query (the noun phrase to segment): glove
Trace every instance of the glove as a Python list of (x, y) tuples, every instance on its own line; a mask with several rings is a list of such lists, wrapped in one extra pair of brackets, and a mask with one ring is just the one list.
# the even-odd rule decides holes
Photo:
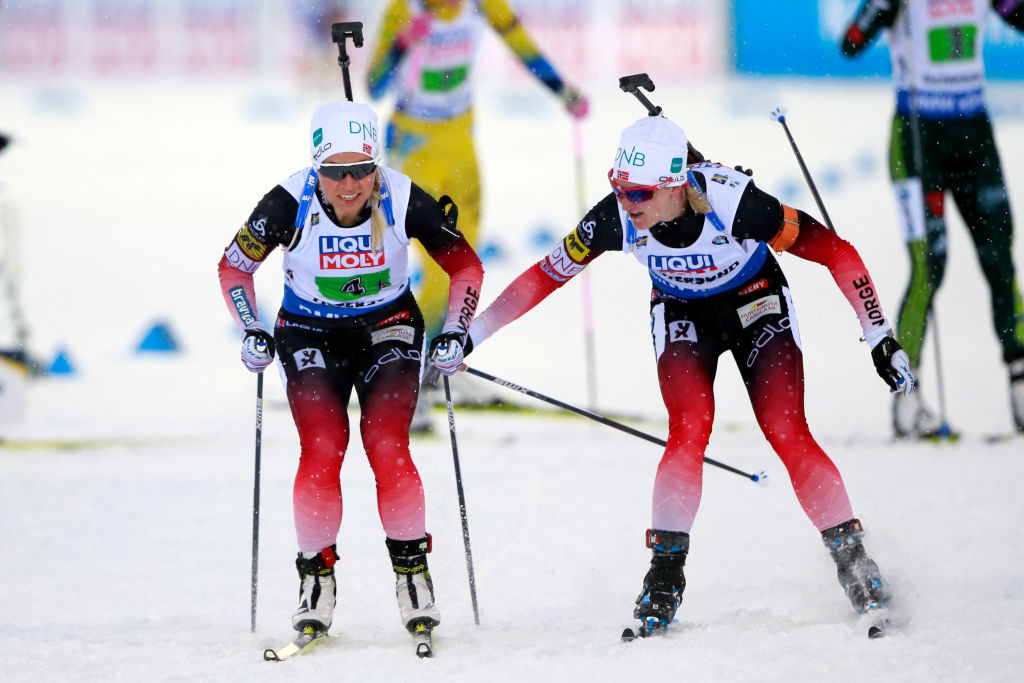
[(581, 92), (574, 88), (566, 86), (562, 91), (560, 95), (564, 105), (569, 113), (576, 119), (581, 119), (586, 116), (589, 110), (589, 101)]
[(905, 395), (909, 395), (915, 386), (916, 381), (910, 369), (909, 358), (898, 342), (894, 338), (886, 336), (871, 351), (872, 359), (878, 374), (889, 386), (892, 393), (899, 392)]
[[(438, 367), (431, 365), (425, 370), (422, 383), (424, 385), (436, 386), (440, 375)], [(463, 359), (470, 354), (473, 348), (473, 343), (471, 337), (467, 335), (462, 342), (463, 346)], [(431, 356), (433, 354), (434, 344), (432, 343), (430, 349)], [(433, 340), (437, 342), (441, 335), (440, 335)]]
[(465, 354), (465, 335), (457, 332), (442, 332), (432, 340), (429, 354), (431, 363), (438, 371), (447, 376), (455, 374), (462, 366)]
[(409, 25), (397, 38), (397, 42), (402, 50), (406, 50), (412, 45), (418, 42), (429, 35), (431, 16), (427, 11), (413, 18)]
[(840, 47), (842, 54), (847, 57), (854, 57), (860, 54), (872, 41), (879, 30), (883, 27), (891, 27), (903, 3), (894, 3), (890, 0), (872, 0), (863, 5), (861, 10), (845, 31)]
[(257, 373), (261, 372), (272, 363), (275, 353), (273, 337), (260, 322), (245, 328), (242, 344), (241, 359), (246, 368), (252, 372)]

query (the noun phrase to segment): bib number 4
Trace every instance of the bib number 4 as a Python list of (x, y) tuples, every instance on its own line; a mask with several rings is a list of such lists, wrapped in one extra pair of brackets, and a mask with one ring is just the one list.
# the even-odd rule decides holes
[(390, 286), (390, 268), (379, 272), (349, 277), (316, 277), (317, 288), (324, 297), (338, 301), (349, 301), (368, 296), (376, 295), (384, 289)]
[(347, 294), (353, 298), (360, 297), (366, 294), (366, 289), (362, 286), (360, 277), (354, 277), (348, 281), (345, 285), (341, 287), (340, 291)]

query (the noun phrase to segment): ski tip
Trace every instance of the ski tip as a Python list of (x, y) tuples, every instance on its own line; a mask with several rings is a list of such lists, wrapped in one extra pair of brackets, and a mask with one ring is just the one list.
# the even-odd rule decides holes
[(867, 635), (869, 639), (878, 639), (885, 636), (889, 627), (890, 614), (886, 605), (882, 604), (869, 609), (862, 617), (862, 627), (866, 626)]
[(902, 440), (910, 442), (914, 441), (937, 444), (946, 442), (953, 443), (960, 441), (961, 434), (950, 427), (947, 423), (943, 423), (933, 430), (915, 434), (896, 432), (894, 438), (898, 441)]
[(650, 617), (645, 619), (641, 619), (635, 627), (626, 627), (621, 634), (621, 638), (622, 642), (629, 642), (641, 638), (647, 638), (656, 635), (662, 635), (666, 632), (667, 622)]
[(753, 481), (761, 487), (763, 488), (769, 486), (769, 478), (767, 473), (765, 470), (761, 470), (756, 474), (751, 476), (752, 481)]
[(997, 444), (1011, 441), (1017, 437), (1022, 435), (1024, 432), (1020, 431), (1014, 432), (990, 434), (983, 437), (984, 442), (989, 445)]
[(960, 433), (952, 431), (948, 426), (944, 425), (934, 432), (922, 438), (935, 444), (950, 443), (957, 443), (960, 439)]
[(277, 650), (268, 648), (264, 650), (263, 657), (265, 661), (279, 662), (297, 655), (308, 652), (321, 642), (330, 638), (326, 631), (318, 630), (312, 627), (306, 627), (291, 641)]

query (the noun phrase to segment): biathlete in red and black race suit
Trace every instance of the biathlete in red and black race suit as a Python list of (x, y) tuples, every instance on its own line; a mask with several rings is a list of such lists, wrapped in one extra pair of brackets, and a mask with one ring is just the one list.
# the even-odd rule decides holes
[(472, 324), (471, 349), (539, 303), (604, 252), (629, 252), (649, 271), (653, 286), (650, 312), (657, 371), (669, 419), (669, 436), (654, 482), (652, 520), (647, 542), (655, 554), (633, 614), (655, 626), (671, 622), (685, 587), (683, 566), (689, 547), (689, 534), (701, 499), (702, 463), (714, 420), (713, 384), (720, 354), (732, 353), (747, 389), (759, 426), (786, 468), (801, 506), (823, 536), (839, 568), (840, 579), (855, 607), (862, 612), (884, 608), (889, 595), (876, 566), (863, 552), (861, 524), (855, 517), (838, 469), (810, 434), (805, 418), (801, 343), (789, 288), (771, 248), (825, 265), (855, 311), (878, 372), (894, 391), (911, 391), (914, 382), (904, 353), (893, 338), (870, 275), (855, 249), (808, 214), (784, 205), (757, 187), (747, 174), (710, 162), (686, 167), (687, 138), (681, 128), (663, 117), (645, 117), (624, 130), (610, 178), (613, 190), (586, 214), (575, 229), (544, 258), (517, 277)]
[[(293, 493), (294, 518), (299, 550), (300, 604), (293, 617), (293, 628), (326, 631), (331, 624), (335, 602), (334, 565), (338, 558), (336, 543), (342, 517), (341, 467), (349, 444), (348, 402), (354, 388), (361, 410), (360, 433), (376, 481), (378, 510), (397, 577), (397, 594), (403, 623), (411, 630), (421, 622), (432, 628), (439, 620), (425, 554), (429, 549), (422, 482), (409, 450), (409, 432), (424, 363), (424, 320), (410, 290), (408, 246), (416, 238), (449, 276), (449, 311), (432, 360), (447, 375), (462, 364), (461, 342), (475, 313), (483, 274), (479, 258), (455, 226), (455, 215), (402, 174), (381, 164), (377, 116), (367, 105), (338, 101), (317, 108), (310, 129), (313, 165), (287, 178), (264, 196), (226, 249), (219, 265), (221, 287), (231, 315), (243, 335), (242, 360), (251, 371), (260, 372), (271, 363), (276, 349), (301, 448)], [(276, 247), (283, 248), (284, 296), (271, 339), (257, 312), (252, 275)]]

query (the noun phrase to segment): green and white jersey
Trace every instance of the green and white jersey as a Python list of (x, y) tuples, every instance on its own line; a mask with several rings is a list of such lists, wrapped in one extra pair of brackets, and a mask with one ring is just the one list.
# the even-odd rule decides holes
[(984, 24), (989, 5), (988, 0), (912, 0), (904, 4), (888, 33), (892, 71), (897, 84), (897, 112), (905, 114), (912, 113), (911, 93), (917, 92), (917, 113), (923, 118), (947, 118), (974, 114), (984, 110), (984, 65), (982, 60)]

